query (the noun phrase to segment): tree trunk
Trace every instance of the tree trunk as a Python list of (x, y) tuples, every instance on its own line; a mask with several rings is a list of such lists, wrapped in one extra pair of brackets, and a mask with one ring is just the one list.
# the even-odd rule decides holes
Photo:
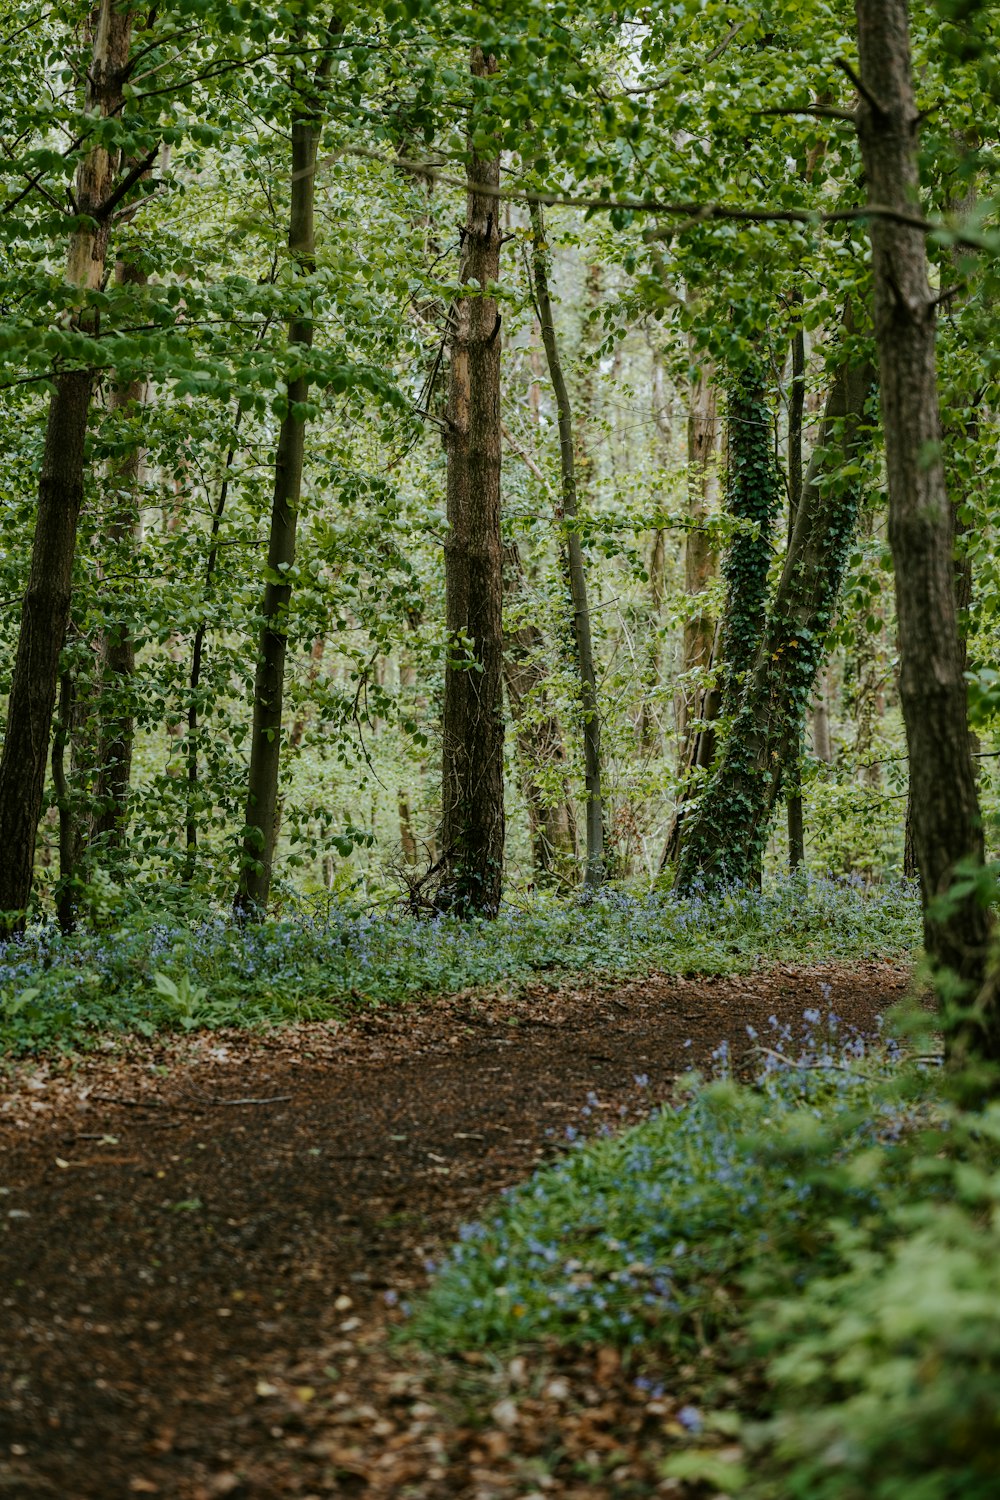
[(764, 381), (764, 366), (756, 363), (741, 372), (729, 385), (727, 420), (728, 427), (726, 497), (726, 512), (744, 526), (734, 537), (726, 553), (722, 570), (727, 586), (721, 633), (722, 673), (722, 711), (727, 717), (737, 713), (764, 629), (773, 532), (779, 506), (779, 478), (773, 454), (771, 418)]
[(65, 765), (65, 753), (69, 740), (73, 709), (73, 677), (68, 669), (60, 674), (58, 713), (53, 728), (51, 755), (52, 782), (58, 816), (59, 878), (56, 889), (57, 918), (62, 933), (71, 933), (76, 926), (76, 885), (78, 842), (70, 788)]
[[(31, 891), (36, 836), (44, 792), (46, 761), (59, 669), (59, 658), (69, 617), (77, 529), (84, 488), (84, 446), (90, 408), (92, 381), (90, 370), (74, 370), (58, 375), (49, 403), (46, 437), (39, 482), (38, 507), (27, 590), (23, 601), (0, 773), (0, 933), (20, 929)], [(84, 156), (77, 169), (74, 190), (78, 226), (70, 241), (65, 276), (84, 295), (99, 288), (103, 282), (109, 230), (108, 203), (118, 164), (118, 156), (99, 144)], [(106, 117), (120, 109), (132, 27), (132, 10), (111, 0), (101, 0), (96, 17), (85, 112)], [(74, 321), (80, 332), (93, 330), (92, 314), (84, 307)]]
[[(880, 216), (871, 219), (874, 302), (889, 494), (889, 538), (893, 556), (900, 651), (900, 687), (913, 791), (913, 835), (923, 894), (925, 947), (936, 968), (955, 974), (977, 1001), (977, 1013), (951, 1032), (952, 1050), (1000, 1060), (1000, 1012), (994, 986), (984, 987), (992, 920), (974, 891), (943, 902), (960, 866), (982, 866), (984, 843), (969, 735), (954, 582), (954, 523), (944, 474), (937, 382), (935, 338), (937, 298), (929, 286), (924, 231)], [(919, 115), (913, 95), (906, 0), (856, 0), (862, 93), (856, 114), (870, 202), (911, 215), (918, 199), (917, 134)]]
[[(266, 582), (262, 604), (263, 619), (254, 688), (253, 722), (243, 847), (234, 906), (238, 918), (259, 922), (265, 915), (271, 882), (278, 826), (278, 786), (288, 617), (305, 451), (305, 406), (308, 396), (308, 376), (303, 369), (287, 381), (287, 409), (282, 419), (276, 455)], [(315, 271), (315, 168), (323, 121), (316, 98), (300, 93), (293, 107), (291, 138), (291, 178), (288, 254), (299, 277), (308, 277)], [(310, 309), (311, 293), (306, 290), (288, 328), (288, 361), (294, 365), (298, 351), (306, 352), (312, 347), (314, 328)], [(328, 50), (321, 58), (313, 86), (317, 91), (329, 72), (332, 57)]]
[[(727, 586), (722, 621), (713, 635), (706, 666), (715, 666), (721, 653), (721, 680), (702, 689), (701, 714), (685, 738), (686, 760), (681, 764), (682, 786), (661, 859), (661, 871), (679, 857), (685, 835), (689, 805), (693, 792), (692, 774), (698, 766), (706, 768), (714, 761), (716, 740), (713, 722), (721, 713), (731, 718), (737, 713), (764, 626), (773, 527), (778, 505), (778, 478), (771, 445), (771, 427), (761, 365), (755, 363), (730, 382), (727, 417), (726, 514), (746, 525), (734, 535), (721, 565)], [(698, 650), (704, 650), (708, 620), (699, 627)]]
[(812, 708), (812, 730), (813, 754), (817, 760), (830, 765), (833, 760), (829, 712), (829, 670), (827, 666), (818, 676), (817, 688)]
[[(102, 714), (98, 750), (98, 772), (95, 785), (92, 837), (102, 839), (107, 848), (122, 849), (128, 822), (134, 731), (134, 718), (130, 702), (135, 668), (135, 647), (128, 621), (122, 617), (109, 626), (103, 644), (104, 690), (113, 692), (115, 706), (110, 714)], [(109, 475), (115, 499), (108, 534), (116, 557), (127, 543), (130, 558), (134, 558), (141, 530), (137, 493), (143, 452), (136, 436)], [(123, 385), (114, 384), (109, 396), (108, 409), (136, 419), (145, 397), (145, 381), (136, 380)], [(142, 265), (132, 257), (118, 262), (115, 276), (120, 285), (145, 286), (148, 278)]]
[[(449, 640), (443, 710), (442, 873), (438, 901), (462, 914), (496, 915), (501, 897), (505, 827), (503, 784), (502, 559), (500, 521), (501, 416), (500, 411), (500, 314), (489, 287), (498, 280), (501, 237), (497, 199), (478, 189), (499, 186), (500, 156), (484, 159), (472, 153), (467, 169), (467, 210), (460, 281), (479, 290), (458, 298), (452, 308), (447, 421), (447, 506), (449, 531), (445, 549), (447, 631)], [(473, 46), (470, 65), (474, 77), (484, 78), (496, 71), (496, 60)]]
[[(527, 620), (504, 634), (504, 676), (511, 715), (515, 726), (523, 786), (529, 813), (534, 870), (539, 882), (572, 880), (577, 854), (576, 820), (565, 772), (565, 752), (560, 725), (550, 706), (545, 688), (544, 641), (539, 628)], [(504, 588), (507, 599), (514, 605), (525, 592), (523, 567), (517, 546), (513, 542), (504, 547)], [(545, 785), (545, 772), (558, 776), (559, 794), (555, 796)]]
[[(788, 441), (788, 482), (789, 494), (787, 543), (790, 547), (803, 490), (803, 432), (805, 397), (805, 342), (803, 330), (800, 323), (795, 329), (792, 341), (792, 367), (789, 400)], [(801, 763), (802, 734), (794, 748), (789, 770), (789, 783), (787, 799), (787, 820), (789, 869), (794, 872), (803, 862), (805, 857), (803, 807), (801, 785)], [(795, 303), (801, 302), (801, 294), (797, 292), (792, 296)]]
[(684, 547), (684, 587), (689, 603), (683, 629), (680, 672), (682, 681), (678, 699), (679, 768), (689, 767), (693, 762), (692, 742), (703, 719), (707, 694), (704, 679), (712, 662), (717, 622), (707, 604), (708, 592), (718, 570), (718, 556), (706, 525), (716, 505), (719, 433), (718, 400), (714, 366), (703, 364), (691, 386), (687, 426), (687, 517), (689, 525)]
[(540, 204), (531, 206), (534, 284), (544, 348), (556, 400), (560, 446), (562, 514), (566, 529), (566, 542), (577, 664), (580, 681), (585, 767), (587, 857), (585, 881), (590, 886), (599, 886), (604, 878), (604, 825), (601, 774), (600, 721), (585, 564), (578, 526), (578, 498), (575, 465), (572, 408), (559, 353), (548, 281), (549, 266), (543, 214)]
[(677, 878), (678, 890), (689, 893), (704, 875), (714, 881), (759, 883), (763, 850), (783, 774), (800, 739), (804, 714), (838, 597), (857, 516), (857, 491), (853, 480), (838, 481), (827, 472), (831, 446), (836, 446), (847, 464), (862, 440), (863, 411), (875, 378), (868, 361), (844, 362), (828, 398), (819, 436), (805, 479), (794, 532), (757, 654), (744, 689), (742, 703), (698, 807), (689, 817)]

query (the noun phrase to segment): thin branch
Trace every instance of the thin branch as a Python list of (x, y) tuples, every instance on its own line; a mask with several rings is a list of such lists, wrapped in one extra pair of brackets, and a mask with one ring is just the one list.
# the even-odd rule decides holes
[(883, 105), (869, 89), (849, 62), (844, 57), (837, 57), (835, 61), (835, 66), (846, 75), (861, 97), (865, 99), (871, 109), (880, 117), (884, 117), (886, 113)]
[(808, 116), (846, 121), (856, 128), (857, 117), (854, 111), (826, 105), (817, 104), (806, 106), (792, 106), (755, 109), (752, 113), (761, 116)]
[[(681, 229), (715, 221), (751, 223), (795, 223), (819, 227), (840, 223), (863, 222), (872, 218), (885, 220), (928, 233), (942, 232), (951, 235), (955, 243), (979, 250), (986, 249), (981, 236), (966, 235), (942, 222), (877, 203), (828, 212), (804, 209), (742, 208), (722, 203), (674, 202), (655, 199), (588, 197), (515, 188), (494, 187), (482, 183), (476, 190), (483, 196), (522, 204), (574, 208), (587, 212), (620, 211), (684, 219)], [(430, 181), (466, 190), (465, 179), (438, 170), (430, 163), (396, 157), (389, 159), (380, 152), (360, 146), (346, 146), (317, 163), (317, 167), (333, 164), (344, 154), (421, 174)]]
[(107, 220), (131, 189), (152, 167), (160, 150), (159, 141), (143, 158), (136, 162), (99, 210), (98, 216), (99, 220)]

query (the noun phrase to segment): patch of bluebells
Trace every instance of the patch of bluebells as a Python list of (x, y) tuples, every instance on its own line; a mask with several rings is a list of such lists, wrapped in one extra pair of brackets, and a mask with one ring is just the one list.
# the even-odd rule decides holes
[(201, 1025), (246, 1024), (327, 1017), (362, 1006), (523, 981), (541, 971), (556, 974), (724, 973), (774, 960), (819, 961), (910, 953), (919, 939), (919, 907), (912, 883), (894, 882), (871, 888), (801, 874), (764, 888), (697, 892), (689, 898), (608, 889), (581, 901), (539, 896), (522, 906), (506, 906), (495, 921), (463, 921), (444, 914), (426, 920), (398, 911), (374, 913), (335, 908), (323, 916), (311, 911), (242, 928), (226, 912), (165, 908), (125, 912), (113, 929), (86, 929), (67, 937), (47, 922), (0, 947), (0, 1048), (25, 1050), (51, 1044), (78, 1045), (96, 1031), (168, 1029), (178, 1021), (167, 1000), (154, 992), (157, 971), (178, 982), (186, 976), (200, 994), (193, 1021)]
[[(503, 1346), (554, 1336), (564, 1343), (599, 1341), (628, 1349), (654, 1345), (683, 1346), (707, 1338), (737, 1312), (733, 1287), (756, 1264), (778, 1285), (783, 1264), (793, 1285), (830, 1268), (832, 1219), (855, 1220), (876, 1210), (889, 1181), (859, 1184), (832, 1169), (873, 1144), (889, 1145), (915, 1124), (916, 1108), (885, 1097), (879, 1087), (895, 1070), (884, 1048), (809, 1013), (796, 1038), (772, 1016), (771, 1032), (782, 1045), (762, 1049), (761, 1075), (752, 1086), (733, 1084), (725, 1075), (699, 1086), (682, 1106), (665, 1109), (615, 1138), (582, 1138), (574, 1125), (566, 1129), (573, 1148), (521, 1186), (505, 1193), (494, 1216), (464, 1228), (412, 1319), (411, 1333), (433, 1347)], [(823, 1132), (802, 1134), (804, 1118), (820, 1118)], [(716, 1066), (724, 1075), (729, 1053), (720, 1048)], [(808, 1153), (808, 1170), (802, 1171), (802, 1149)]]

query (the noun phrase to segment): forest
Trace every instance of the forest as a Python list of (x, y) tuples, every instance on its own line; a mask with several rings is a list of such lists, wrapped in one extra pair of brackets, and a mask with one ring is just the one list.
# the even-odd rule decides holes
[(658, 7), (591, 0), (86, 0), (0, 0), (0, 1144), (2, 1305), (0, 1490), (80, 1496), (630, 1497), (987, 1500), (1000, 1485), (995, 1393), (1000, 1371), (1000, 945), (1000, 745), (1000, 222), (997, 195), (1000, 13), (988, 0), (667, 0)]

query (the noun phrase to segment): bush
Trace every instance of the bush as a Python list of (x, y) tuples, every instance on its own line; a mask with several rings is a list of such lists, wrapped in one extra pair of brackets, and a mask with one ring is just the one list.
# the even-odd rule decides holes
[(838, 1214), (860, 1223), (881, 1213), (892, 1172), (876, 1183), (855, 1169), (882, 1136), (897, 1133), (913, 1107), (880, 1096), (878, 1085), (892, 1067), (884, 1049), (869, 1057), (859, 1037), (831, 1040), (815, 1041), (817, 1013), (808, 1012), (800, 1068), (770, 1064), (756, 1088), (724, 1079), (696, 1087), (689, 1100), (618, 1136), (572, 1147), (565, 1158), (508, 1195), (494, 1218), (466, 1228), (413, 1318), (413, 1335), (440, 1350), (482, 1345), (505, 1347), (551, 1335), (566, 1343), (598, 1342), (646, 1352), (700, 1346), (745, 1316), (744, 1284), (756, 1267), (772, 1292), (781, 1280), (839, 1265), (839, 1247), (829, 1227)]
[(752, 1323), (759, 1349), (769, 1355), (777, 1409), (774, 1420), (753, 1435), (763, 1473), (751, 1492), (762, 1497), (819, 1500), (991, 1500), (1000, 1490), (1000, 1118), (1000, 1105), (979, 1116), (947, 1111), (943, 1129), (922, 1133), (906, 1152), (906, 1169), (879, 1219), (866, 1225), (837, 1225), (839, 1272), (811, 1280), (799, 1295), (759, 1310)]

